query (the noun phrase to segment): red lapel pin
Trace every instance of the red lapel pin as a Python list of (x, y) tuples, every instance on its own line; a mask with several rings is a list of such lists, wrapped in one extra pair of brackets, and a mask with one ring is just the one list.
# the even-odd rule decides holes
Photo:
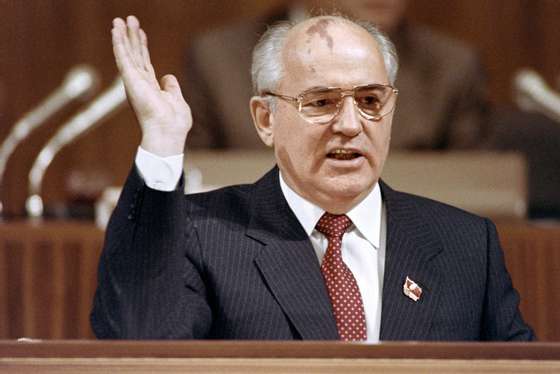
[(405, 295), (414, 301), (417, 302), (420, 298), (422, 294), (422, 288), (415, 282), (407, 276), (404, 284), (403, 285), (403, 291), (404, 295)]

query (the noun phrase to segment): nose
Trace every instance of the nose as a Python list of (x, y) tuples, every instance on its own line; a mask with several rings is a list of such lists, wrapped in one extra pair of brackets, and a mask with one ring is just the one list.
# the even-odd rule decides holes
[(344, 97), (338, 114), (333, 122), (332, 127), (333, 132), (337, 133), (341, 133), (348, 137), (354, 137), (360, 133), (363, 129), (361, 116), (358, 112), (352, 96)]

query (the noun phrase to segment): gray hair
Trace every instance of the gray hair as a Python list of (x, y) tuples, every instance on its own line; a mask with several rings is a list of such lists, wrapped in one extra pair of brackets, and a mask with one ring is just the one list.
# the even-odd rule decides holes
[[(284, 73), (284, 68), (282, 62), (282, 52), (287, 36), (288, 32), (302, 21), (283, 21), (270, 26), (262, 36), (253, 51), (253, 55), (251, 71), (253, 89), (254, 95), (260, 95), (264, 92), (269, 91), (274, 91), (282, 78)], [(343, 16), (335, 15), (337, 16), (330, 16), (342, 21), (357, 25), (366, 30), (375, 40), (383, 57), (390, 83), (393, 85), (396, 79), (398, 68), (398, 57), (394, 45), (387, 36), (371, 23), (359, 20), (352, 20)]]

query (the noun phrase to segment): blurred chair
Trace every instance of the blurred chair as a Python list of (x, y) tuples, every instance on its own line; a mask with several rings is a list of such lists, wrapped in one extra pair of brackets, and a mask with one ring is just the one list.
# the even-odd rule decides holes
[(495, 151), (516, 152), (523, 154), (527, 161), (528, 173), (528, 186), (529, 218), (547, 218), (560, 219), (560, 123), (549, 118), (543, 114), (526, 112), (510, 108), (503, 108), (495, 111), (491, 124), (492, 133), (488, 140), (487, 149)]

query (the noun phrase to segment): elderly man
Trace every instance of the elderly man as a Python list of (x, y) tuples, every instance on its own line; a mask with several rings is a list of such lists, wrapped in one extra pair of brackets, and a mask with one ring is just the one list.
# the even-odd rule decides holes
[(208, 193), (184, 196), (181, 179), (183, 146), (193, 120), (174, 76), (164, 76), (158, 84), (149, 58), (146, 37), (135, 17), (114, 20), (113, 41), (117, 64), (125, 82), (128, 97), (144, 133), (135, 163), (110, 223), (99, 271), (99, 281), (91, 323), (98, 338), (334, 339), (375, 342), (381, 340), (533, 340), (533, 333), (519, 315), (517, 294), (506, 270), (493, 223), (437, 202), (394, 191), (379, 179), (388, 153), (397, 91), (392, 85), (397, 74), (397, 58), (391, 42), (375, 28), (337, 17), (325, 16), (271, 28), (255, 48), (252, 74), (256, 93), (249, 104), (257, 131), (264, 144), (273, 147), (278, 165), (254, 184), (230, 187)]

